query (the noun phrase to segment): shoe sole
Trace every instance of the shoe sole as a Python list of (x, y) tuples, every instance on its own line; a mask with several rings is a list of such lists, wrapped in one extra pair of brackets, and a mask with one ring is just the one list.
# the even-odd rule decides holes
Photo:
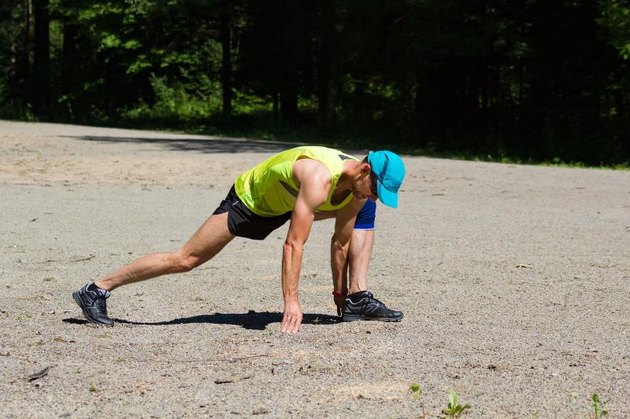
[(92, 318), (88, 313), (84, 307), (83, 302), (81, 298), (80, 294), (77, 290), (77, 292), (73, 292), (72, 297), (82, 310), (84, 316), (87, 321), (92, 324), (107, 326), (113, 326), (113, 323), (111, 324), (100, 322)]
[(363, 315), (351, 314), (344, 314), (341, 319), (343, 322), (362, 321), (371, 321), (394, 322), (399, 322), (402, 320), (403, 316), (396, 318), (376, 317), (372, 317)]

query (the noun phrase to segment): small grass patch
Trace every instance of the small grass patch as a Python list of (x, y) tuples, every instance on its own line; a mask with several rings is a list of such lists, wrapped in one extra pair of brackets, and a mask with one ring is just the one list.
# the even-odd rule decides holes
[(422, 395), (422, 389), (421, 391), (420, 385), (414, 382), (410, 386), (410, 390), (412, 394), (413, 399), (417, 401), (418, 400), (419, 400), (421, 393)]
[(599, 397), (596, 393), (593, 393), (591, 398), (592, 402), (593, 412), (593, 418), (596, 419), (600, 419), (608, 415), (608, 411), (604, 409)]
[(463, 405), (459, 403), (457, 394), (453, 389), (449, 393), (449, 401), (447, 407), (441, 411), (448, 417), (451, 418), (459, 418), (467, 410), (471, 409), (470, 404), (465, 404)]

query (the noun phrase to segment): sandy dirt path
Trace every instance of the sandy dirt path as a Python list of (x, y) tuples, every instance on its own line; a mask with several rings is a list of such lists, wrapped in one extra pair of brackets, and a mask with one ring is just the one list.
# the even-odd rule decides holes
[[(109, 313), (119, 322), (110, 329), (86, 324), (70, 295), (76, 288), (148, 252), (177, 249), (218, 205), (239, 172), (291, 144), (140, 131), (0, 121), (0, 417), (225, 417), (258, 415), (272, 417), (438, 417), (447, 404), (449, 390), (456, 390), (461, 402), (471, 404), (468, 417), (592, 417), (591, 394), (597, 393), (611, 418), (630, 417), (630, 172), (524, 166), (405, 157), (408, 173), (398, 211), (379, 206), (377, 240), (370, 272), (370, 289), (385, 303), (406, 313), (401, 324), (336, 322), (329, 268), (330, 221), (316, 224), (306, 247), (301, 283), (301, 302), (306, 317), (301, 333), (287, 337), (279, 332), (282, 308), (279, 272), (285, 226), (262, 243), (236, 239), (215, 260), (189, 273), (121, 287), (109, 300)], [(416, 382), (423, 392), (415, 398), (408, 387)], [(29, 376), (49, 367), (45, 376), (29, 380)]]

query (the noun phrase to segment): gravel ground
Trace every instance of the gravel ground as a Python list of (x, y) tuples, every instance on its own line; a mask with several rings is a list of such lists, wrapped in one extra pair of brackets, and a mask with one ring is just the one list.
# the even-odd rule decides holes
[[(379, 205), (376, 245), (370, 272), (370, 289), (388, 305), (406, 312), (400, 324), (367, 322), (337, 323), (329, 269), (330, 221), (316, 223), (306, 248), (301, 283), (301, 300), (306, 318), (300, 334), (290, 336), (279, 333), (282, 307), (279, 273), (285, 226), (262, 243), (236, 239), (213, 261), (189, 273), (164, 277), (119, 288), (109, 300), (109, 313), (118, 323), (110, 329), (86, 324), (70, 292), (145, 253), (175, 249), (186, 240), (216, 207), (239, 172), (290, 144), (78, 126), (0, 121), (0, 417), (227, 417), (238, 416), (297, 417), (439, 417), (448, 403), (448, 392), (455, 389), (462, 404), (469, 403), (468, 417), (593, 417), (591, 394), (597, 393), (611, 418), (630, 418), (630, 172), (511, 165), (405, 157), (408, 173), (397, 211)], [(418, 398), (409, 389), (413, 382), (421, 387)]]

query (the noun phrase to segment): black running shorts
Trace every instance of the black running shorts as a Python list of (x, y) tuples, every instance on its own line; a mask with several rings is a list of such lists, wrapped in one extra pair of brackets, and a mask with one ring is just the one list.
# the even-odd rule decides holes
[(230, 233), (236, 236), (248, 238), (256, 240), (263, 240), (273, 231), (285, 224), (291, 217), (292, 212), (288, 212), (279, 216), (265, 217), (256, 214), (249, 210), (236, 194), (234, 186), (233, 185), (228, 194), (215, 211), (214, 214), (228, 213), (228, 228)]

